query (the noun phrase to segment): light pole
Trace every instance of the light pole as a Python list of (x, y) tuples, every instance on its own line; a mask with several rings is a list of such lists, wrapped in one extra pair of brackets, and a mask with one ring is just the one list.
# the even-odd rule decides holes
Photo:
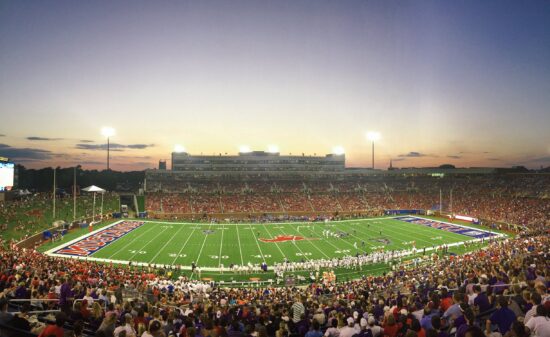
[(110, 127), (103, 127), (101, 130), (102, 135), (107, 138), (107, 170), (111, 169), (110, 168), (109, 164), (110, 154), (110, 137), (113, 136), (114, 136), (115, 132), (114, 128)]
[(371, 141), (372, 143), (372, 169), (374, 169), (374, 143), (381, 138), (381, 134), (378, 132), (373, 131), (369, 131), (368, 133), (367, 131), (367, 139)]

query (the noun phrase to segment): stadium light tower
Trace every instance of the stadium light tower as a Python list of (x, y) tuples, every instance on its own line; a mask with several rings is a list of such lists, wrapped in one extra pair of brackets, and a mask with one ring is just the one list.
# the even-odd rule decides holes
[(381, 134), (378, 132), (373, 131), (369, 131), (366, 135), (368, 140), (370, 140), (372, 143), (372, 169), (374, 169), (374, 145), (375, 141), (377, 141), (381, 138)]
[(109, 164), (110, 154), (110, 137), (114, 136), (115, 135), (115, 131), (114, 128), (110, 127), (103, 127), (101, 130), (101, 134), (105, 137), (107, 138), (107, 170), (111, 169), (110, 168)]
[(279, 153), (279, 149), (277, 145), (269, 145), (268, 147), (268, 151), (266, 152), (274, 154), (275, 153)]
[(239, 151), (241, 153), (248, 153), (252, 152), (250, 147), (246, 145), (242, 145), (244, 146), (240, 146)]
[(184, 146), (177, 144), (174, 147), (174, 152), (177, 153), (182, 153), (186, 152), (186, 150)]
[(341, 146), (335, 146), (333, 149), (332, 153), (336, 155), (343, 155), (345, 152), (344, 148)]

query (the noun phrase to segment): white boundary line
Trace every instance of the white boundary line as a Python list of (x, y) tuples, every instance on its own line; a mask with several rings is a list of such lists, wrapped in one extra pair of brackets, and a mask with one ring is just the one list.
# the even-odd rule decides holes
[(220, 245), (218, 266), (221, 266), (222, 255), (223, 239), (224, 234), (225, 230), (225, 227), (222, 227), (221, 230), (221, 238)]
[[(139, 221), (137, 220), (119, 220), (109, 225), (102, 227), (77, 238), (67, 242), (65, 242), (45, 252), (44, 253), (44, 254), (49, 255), (53, 253), (53, 252), (66, 247), (67, 246), (82, 240), (86, 238), (104, 230), (112, 227), (124, 221)], [(58, 255), (63, 255), (61, 254), (55, 254)], [(113, 242), (117, 240), (112, 241)], [(124, 234), (125, 235), (128, 233)]]
[[(213, 224), (165, 222), (150, 220), (125, 220), (123, 219), (118, 221), (70, 241), (47, 251), (44, 254), (57, 257), (110, 263), (117, 264), (128, 264), (132, 261), (106, 259), (102, 258), (74, 256), (61, 254), (56, 254), (52, 252), (84, 239), (96, 233), (109, 228), (123, 221), (137, 221), (145, 223), (177, 224), (198, 225), (207, 225), (211, 227)], [(373, 218), (333, 221), (330, 222), (332, 223), (358, 221), (391, 219), (400, 220), (396, 217), (411, 217), (429, 221), (440, 222), (448, 225), (452, 225), (468, 229), (476, 230), (492, 234), (496, 237), (503, 238), (509, 236), (499, 233), (467, 226), (460, 224), (456, 224), (443, 221), (420, 217), (412, 215), (399, 215), (397, 216), (393, 216)], [(445, 245), (448, 247), (458, 246), (466, 242), (480, 242), (486, 239), (485, 238), (481, 238), (448, 244)], [(132, 262), (132, 265), (143, 266), (147, 266), (151, 265), (155, 267), (164, 267), (166, 264), (151, 264), (140, 262)], [(221, 271), (221, 268), (207, 267), (201, 267), (201, 270), (206, 271)], [(272, 224), (292, 224), (311, 223), (309, 222), (284, 222), (282, 223), (265, 223), (265, 225)], [(255, 238), (254, 232), (251, 227), (252, 223), (248, 224), (229, 224), (231, 225), (240, 226), (249, 226)], [(181, 266), (181, 270), (191, 270), (191, 266)], [(430, 247), (426, 247), (425, 252), (435, 250)], [(223, 271), (228, 271), (230, 268), (224, 267)], [(228, 225), (228, 224), (221, 223), (215, 225)], [(263, 253), (260, 247), (260, 252), (263, 257)], [(404, 255), (405, 256), (411, 255), (411, 253)], [(436, 249), (440, 247), (437, 245)], [(259, 245), (256, 239), (258, 246), (259, 249)]]
[[(205, 237), (200, 250), (199, 251), (197, 258), (194, 261), (197, 266), (199, 266), (198, 261), (199, 261), (205, 244), (209, 236), (209, 234), (205, 234)], [(211, 226), (210, 224), (210, 227), (207, 229), (210, 230)]]
[[(129, 242), (123, 246), (117, 251), (107, 257), (109, 259), (116, 255), (127, 248), (128, 247), (155, 228), (154, 226), (150, 226), (150, 228), (146, 230), (142, 233), (138, 235), (134, 238), (129, 241), (131, 242)], [(95, 252), (91, 254), (90, 255), (90, 256), (94, 254)]]
[(241, 265), (244, 265), (244, 262), (242, 250), (240, 240), (240, 238), (238, 226), (236, 227), (237, 235), (237, 236), (239, 248), (241, 260)]
[[(304, 225), (318, 223), (326, 223), (323, 221), (298, 221), (276, 222), (260, 222), (238, 223), (218, 222), (220, 223), (209, 223), (187, 222), (163, 221), (151, 219), (138, 220), (144, 222), (149, 222), (163, 224), (184, 224), (201, 226), (222, 225), (242, 226), (257, 225), (282, 225), (287, 224), (300, 225)], [(364, 218), (341, 220), (337, 220), (329, 221), (328, 223), (350, 222), (355, 221), (367, 221), (380, 220), (398, 217), (395, 215), (390, 216), (381, 217), (373, 218)], [(134, 221), (132, 220), (126, 220), (129, 221)]]

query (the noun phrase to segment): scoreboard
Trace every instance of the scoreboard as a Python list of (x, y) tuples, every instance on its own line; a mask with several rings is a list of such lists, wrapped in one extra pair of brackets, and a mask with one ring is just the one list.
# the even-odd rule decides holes
[(11, 162), (1, 160), (4, 158), (0, 158), (0, 188), (0, 192), (9, 191), (13, 188), (14, 184), (14, 176), (15, 164)]

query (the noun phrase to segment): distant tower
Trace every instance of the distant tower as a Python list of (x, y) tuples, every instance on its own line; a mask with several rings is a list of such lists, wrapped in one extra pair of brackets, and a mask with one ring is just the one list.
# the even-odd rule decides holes
[(390, 159), (390, 163), (388, 171), (389, 170), (393, 170), (392, 161), (391, 157)]

